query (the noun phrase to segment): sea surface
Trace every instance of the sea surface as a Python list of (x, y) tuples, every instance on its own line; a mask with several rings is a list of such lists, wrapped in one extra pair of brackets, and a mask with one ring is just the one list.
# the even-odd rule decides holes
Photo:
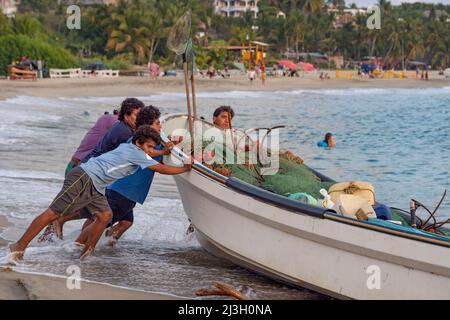
[[(238, 91), (198, 93), (198, 111), (207, 119), (211, 119), (214, 109), (221, 105), (231, 105), (236, 113), (234, 125), (242, 128), (267, 127), (285, 125), (280, 137), (282, 148), (289, 149), (303, 157), (308, 165), (339, 181), (370, 181), (375, 187), (378, 201), (407, 210), (410, 198), (416, 199), (434, 209), (445, 189), (450, 189), (450, 87), (435, 89), (360, 89), (251, 92)], [(147, 202), (135, 210), (135, 224), (114, 249), (101, 242), (94, 256), (81, 264), (77, 258), (79, 252), (73, 243), (81, 227), (81, 222), (68, 223), (65, 228), (65, 240), (43, 245), (33, 242), (19, 270), (65, 275), (69, 265), (81, 266), (83, 278), (128, 287), (194, 298), (196, 289), (210, 287), (214, 281), (222, 281), (237, 286), (249, 286), (251, 297), (259, 299), (324, 299), (322, 295), (306, 290), (297, 290), (252, 273), (227, 261), (213, 256), (201, 248), (194, 236), (185, 234), (189, 225), (177, 189), (171, 177), (158, 176), (153, 185)], [(48, 99), (25, 96), (0, 101), (0, 216), (6, 217), (11, 224), (0, 236), (0, 264), (7, 254), (6, 243), (17, 239), (35, 216), (45, 210), (62, 186), (65, 167), (85, 133), (104, 111), (111, 111), (126, 97), (88, 97)], [(183, 94), (165, 94), (138, 97), (146, 103), (158, 106), (163, 113), (185, 112), (185, 98)], [(316, 146), (327, 132), (333, 132), (338, 146), (331, 150), (321, 149)], [(439, 209), (438, 221), (450, 217), (450, 194)]]

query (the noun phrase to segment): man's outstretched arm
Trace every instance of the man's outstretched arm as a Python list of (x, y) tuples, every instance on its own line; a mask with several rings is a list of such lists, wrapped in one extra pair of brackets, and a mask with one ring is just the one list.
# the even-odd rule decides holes
[(182, 167), (178, 167), (161, 164), (155, 164), (157, 165), (147, 167), (149, 168), (149, 169), (162, 174), (169, 175), (175, 175), (184, 173), (190, 171), (192, 168), (192, 164), (186, 164)]

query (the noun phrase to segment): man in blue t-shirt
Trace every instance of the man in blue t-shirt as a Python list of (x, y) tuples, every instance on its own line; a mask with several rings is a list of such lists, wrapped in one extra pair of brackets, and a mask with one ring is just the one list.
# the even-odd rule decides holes
[[(148, 195), (155, 174), (154, 170), (146, 169), (138, 170), (135, 174), (119, 180), (107, 187), (107, 195), (108, 201), (113, 211), (113, 218), (106, 236), (110, 237), (110, 245), (114, 245), (123, 234), (133, 225), (134, 219), (134, 214), (133, 210), (137, 203), (142, 205), (145, 201)], [(160, 116), (161, 114), (158, 108), (152, 106), (144, 108), (149, 108), (149, 116), (146, 121), (156, 132), (160, 133), (161, 129)], [(168, 143), (165, 147), (159, 145), (152, 154), (152, 158), (161, 163), (163, 155), (169, 155), (174, 143)]]
[(166, 166), (155, 161), (149, 154), (161, 143), (159, 134), (149, 126), (145, 125), (139, 128), (134, 135), (131, 143), (122, 144), (114, 150), (92, 159), (70, 171), (65, 180), (61, 191), (47, 209), (33, 221), (24, 234), (16, 243), (10, 245), (11, 257), (14, 261), (21, 260), (26, 249), (35, 236), (46, 226), (60, 216), (68, 215), (86, 207), (91, 213), (96, 215), (95, 221), (88, 227), (84, 229), (77, 240), (84, 247), (80, 257), (82, 259), (90, 255), (93, 251), (105, 228), (113, 215), (105, 196), (107, 186), (122, 178), (136, 173), (138, 169), (150, 168), (159, 173), (173, 175), (191, 171), (191, 163), (187, 164), (182, 167)]

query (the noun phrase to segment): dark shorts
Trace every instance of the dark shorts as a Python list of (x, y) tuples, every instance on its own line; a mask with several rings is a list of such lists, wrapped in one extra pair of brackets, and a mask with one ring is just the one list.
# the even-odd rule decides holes
[[(134, 219), (134, 215), (133, 210), (136, 205), (136, 202), (130, 200), (119, 193), (112, 190), (106, 189), (106, 196), (109, 206), (113, 213), (113, 218), (110, 226), (120, 221), (128, 221), (133, 223)], [(80, 212), (80, 217), (87, 219), (94, 219), (92, 212), (84, 208)]]
[(69, 215), (78, 211), (84, 208), (91, 213), (111, 211), (106, 197), (99, 193), (95, 188), (92, 180), (80, 167), (76, 167), (69, 172), (64, 182), (62, 190), (60, 192), (49, 207), (52, 210), (57, 214), (63, 216)]

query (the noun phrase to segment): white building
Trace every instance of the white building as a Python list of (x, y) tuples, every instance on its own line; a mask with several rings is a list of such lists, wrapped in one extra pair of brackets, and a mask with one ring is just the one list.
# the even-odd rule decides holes
[(3, 13), (4, 14), (9, 17), (13, 17), (17, 11), (17, 1), (13, 0), (0, 0), (0, 8)]
[(244, 16), (247, 11), (251, 11), (253, 13), (255, 18), (256, 18), (259, 11), (258, 4), (259, 0), (215, 0), (214, 5), (216, 14), (219, 14), (223, 16), (230, 17), (240, 17)]

